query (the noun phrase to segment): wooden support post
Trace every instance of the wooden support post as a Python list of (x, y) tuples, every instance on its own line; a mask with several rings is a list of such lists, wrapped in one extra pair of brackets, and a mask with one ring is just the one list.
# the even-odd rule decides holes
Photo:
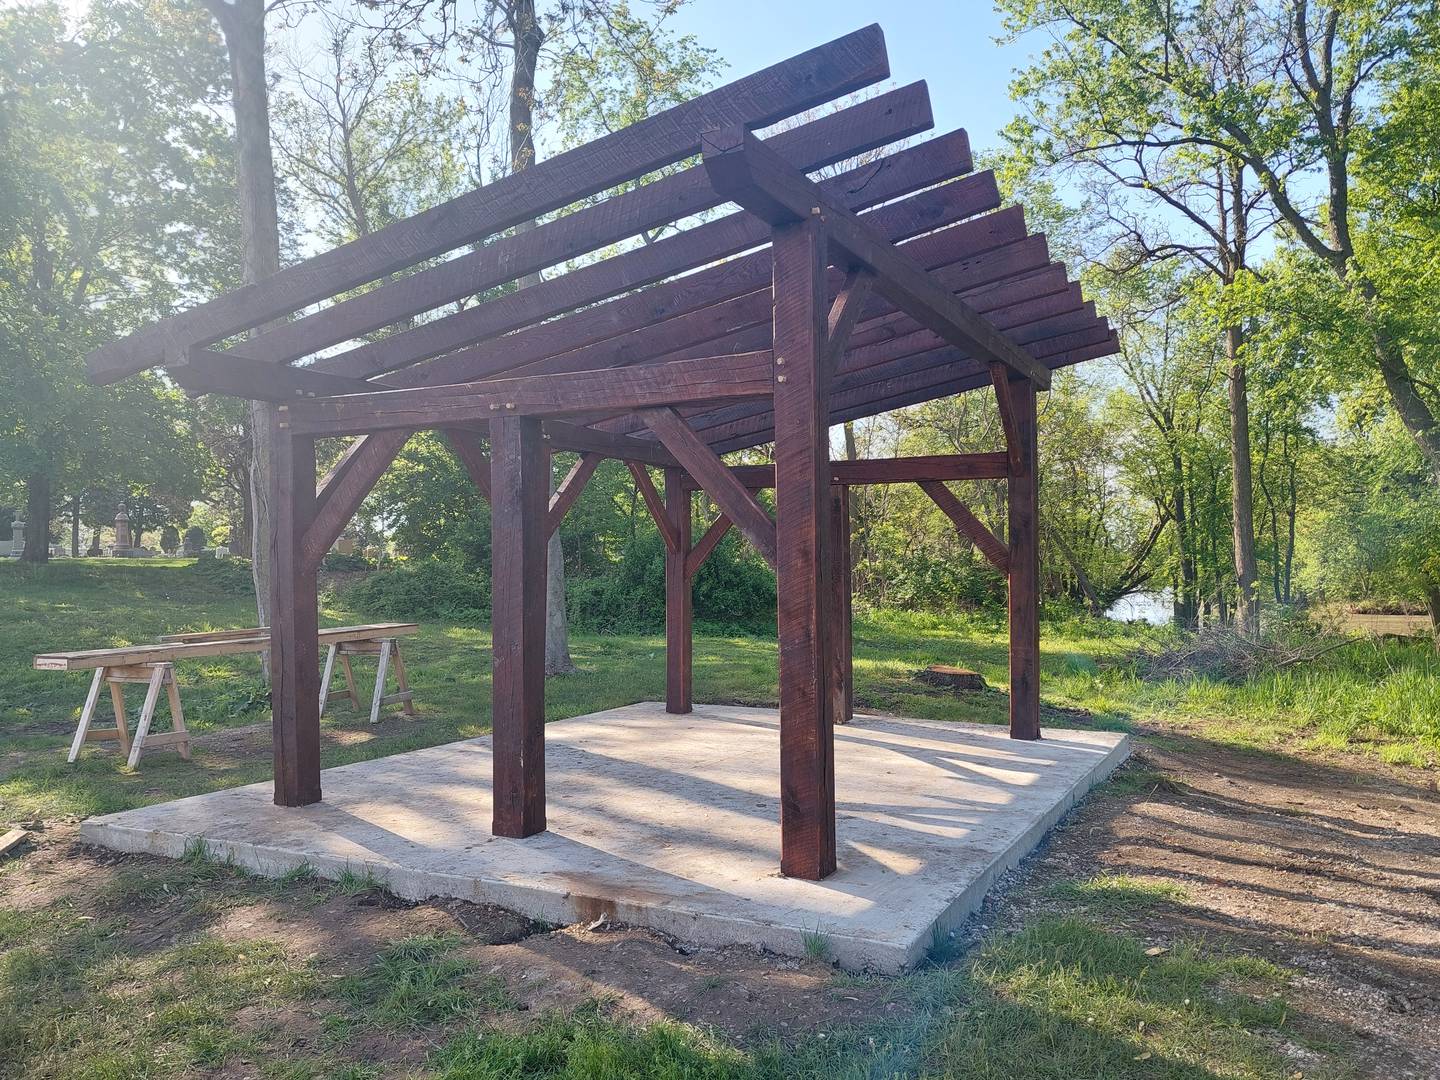
[(829, 579), (831, 587), (832, 634), (830, 639), (832, 671), (830, 687), (831, 709), (834, 723), (845, 724), (853, 718), (852, 570), (850, 552), (849, 488), (845, 485), (830, 485), (830, 558), (832, 569)]
[(686, 561), (691, 550), (691, 489), (684, 482), (684, 474), (679, 469), (665, 469), (664, 474), (664, 516), (668, 533), (675, 538), (675, 544), (667, 544), (665, 556), (666, 608), (666, 711), (675, 715), (692, 711), (693, 629), (692, 587)]
[(490, 422), (493, 592), (492, 609), (493, 665), (493, 833), (500, 836), (525, 837), (546, 830), (544, 754), (544, 624), (546, 607), (547, 505), (549, 494), (549, 460), (542, 439), (540, 420), (530, 417), (500, 416)]
[(312, 438), (294, 435), (276, 420), (272, 445), (272, 468), (270, 481), (271, 531), (268, 541), (271, 564), (270, 605), (270, 650), (275, 804), (285, 806), (307, 805), (321, 800), (317, 573), (305, 552), (305, 538), (316, 511), (315, 447)]
[(1036, 389), (1033, 381), (1006, 380), (1002, 393), (1006, 395), (1013, 420), (1017, 446), (1012, 447), (1012, 464), (1008, 486), (1008, 610), (1010, 645), (1010, 737), (1029, 740), (1040, 739), (1039, 650), (1039, 576)]
[(829, 582), (829, 447), (826, 368), (825, 232), (817, 215), (795, 224), (776, 227), (773, 233), (774, 387), (779, 666), (782, 873), (818, 881), (836, 869), (832, 712), (829, 691), (833, 678), (829, 637), (833, 626)]

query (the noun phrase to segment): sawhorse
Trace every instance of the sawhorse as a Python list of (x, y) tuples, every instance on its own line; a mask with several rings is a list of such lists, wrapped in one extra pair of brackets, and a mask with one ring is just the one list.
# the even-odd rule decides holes
[[(385, 638), (377, 640), (362, 640), (331, 643), (328, 650), (321, 682), (319, 706), (322, 717), (330, 701), (347, 697), (355, 708), (361, 708), (350, 659), (358, 655), (378, 655), (378, 665), (375, 685), (371, 703), (370, 722), (378, 724), (381, 706), (400, 703), (405, 716), (414, 716), (413, 694), (408, 685), (403, 656), (398, 638)], [(333, 692), (331, 687), (337, 657), (341, 665), (345, 681), (345, 689)], [(385, 694), (385, 687), (388, 670), (393, 659), (397, 686), (397, 693)]]
[[(76, 762), (85, 741), (117, 741), (122, 754), (127, 755), (129, 768), (137, 767), (144, 749), (175, 745), (181, 758), (187, 760), (191, 757), (189, 737), (171, 662), (150, 664), (105, 666), (96, 668), (67, 760), (71, 763)], [(128, 683), (144, 683), (147, 689), (133, 739), (128, 732), (123, 686)], [(115, 720), (114, 728), (91, 729), (102, 686), (109, 683)], [(162, 686), (166, 691), (172, 719), (172, 732), (152, 735), (150, 729)]]

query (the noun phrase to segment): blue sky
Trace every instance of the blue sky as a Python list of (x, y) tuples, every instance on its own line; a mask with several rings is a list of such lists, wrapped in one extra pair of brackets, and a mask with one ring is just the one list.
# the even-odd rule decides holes
[(862, 0), (691, 0), (667, 22), (671, 30), (694, 34), (701, 43), (714, 49), (730, 64), (722, 79), (734, 79), (877, 21), (885, 33), (893, 80), (897, 86), (923, 78), (929, 84), (938, 132), (965, 127), (976, 151), (996, 147), (999, 132), (1016, 112), (1007, 92), (1013, 70), (1025, 63), (1037, 40), (1002, 47), (994, 41), (1002, 32), (1000, 20), (988, 0), (893, 0), (888, 4)]

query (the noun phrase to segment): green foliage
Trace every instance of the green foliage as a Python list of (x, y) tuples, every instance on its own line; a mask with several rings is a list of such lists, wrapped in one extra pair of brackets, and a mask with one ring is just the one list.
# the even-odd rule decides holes
[(346, 603), (369, 617), (396, 621), (441, 620), (472, 626), (485, 624), (489, 619), (491, 595), (488, 577), (436, 560), (415, 560), (370, 575), (347, 590), (344, 598)]
[(211, 552), (203, 552), (192, 565), (191, 573), (205, 582), (212, 589), (231, 596), (254, 597), (254, 587), (249, 560), (237, 557), (218, 558)]
[(359, 552), (344, 553), (336, 551), (329, 551), (322, 557), (320, 569), (329, 572), (353, 572), (374, 569), (375, 564)]

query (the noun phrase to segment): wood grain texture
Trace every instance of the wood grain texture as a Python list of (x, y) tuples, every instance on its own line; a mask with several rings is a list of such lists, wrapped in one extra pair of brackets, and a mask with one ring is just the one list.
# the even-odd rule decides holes
[(499, 414), (556, 416), (600, 409), (634, 410), (700, 401), (727, 401), (771, 394), (772, 362), (768, 351), (568, 375), (544, 375), (443, 386), (391, 390), (277, 406), (283, 424), (294, 431), (316, 437), (400, 428), (419, 429), (491, 420)]
[(490, 501), (492, 491), (490, 459), (481, 448), (476, 435), (471, 431), (455, 428), (448, 428), (443, 431), (446, 442), (462, 465), (471, 481), (484, 497)]
[(336, 471), (317, 493), (317, 505), (303, 541), (303, 556), (307, 567), (317, 568), (330, 547), (341, 534), (365, 498), (380, 479), (413, 433), (404, 429), (378, 433), (360, 440), (352, 453), (347, 453), (345, 466)]
[[(873, 484), (916, 483), (927, 480), (938, 481), (990, 479), (1004, 479), (1010, 474), (1005, 453), (983, 452), (966, 454), (932, 455), (915, 455), (881, 459), (832, 460), (829, 465), (829, 484), (843, 486)], [(771, 488), (775, 485), (775, 465), (730, 466), (731, 474), (750, 491)], [(692, 478), (686, 478), (691, 487), (699, 486)]]
[(692, 580), (687, 568), (692, 536), (691, 489), (685, 485), (680, 469), (666, 469), (664, 475), (664, 499), (663, 514), (667, 524), (665, 531), (674, 537), (673, 545), (667, 541), (665, 561), (666, 617), (666, 712), (676, 714), (690, 713), (693, 702), (693, 599)]
[(969, 539), (1001, 573), (1008, 573), (1009, 566), (1008, 549), (984, 524), (981, 520), (940, 481), (920, 481), (919, 485), (952, 522), (962, 535)]
[(466, 194), (202, 304), (92, 352), (86, 360), (93, 382), (110, 382), (169, 358), (181, 357), (190, 345), (207, 345), (443, 253), (474, 242), (695, 154), (702, 130), (735, 122), (760, 128), (889, 77), (883, 35), (878, 26), (869, 26)]
[(773, 520), (712, 450), (706, 446), (673, 410), (673, 408), (645, 410), (639, 414), (665, 446), (730, 519), (773, 569), (776, 565), (776, 538)]
[(704, 162), (718, 191), (775, 226), (813, 214), (823, 217), (829, 244), (875, 274), (877, 289), (947, 341), (989, 359), (999, 360), (1044, 388), (1049, 386), (1049, 372), (969, 307), (929, 277), (921, 267), (863, 221), (831, 201), (814, 183), (764, 146), (741, 125), (705, 134)]
[(831, 592), (829, 600), (831, 617), (829, 694), (831, 715), (835, 724), (848, 724), (853, 717), (853, 671), (851, 530), (848, 485), (832, 484), (829, 489), (830, 503), (830, 553), (831, 571), (827, 578)]
[[(628, 289), (667, 266), (674, 273), (697, 265), (693, 229), (657, 245), (660, 251), (620, 256), (567, 276), (523, 290), (503, 306), (475, 308), (462, 327), (453, 323), (412, 339), (414, 350), (402, 342), (405, 354), (388, 350), (383, 364), (399, 366), (441, 341), (467, 342), (457, 352), (384, 378), (386, 386), (435, 385), (495, 376), (549, 360), (555, 356), (765, 287), (770, 275), (769, 252), (762, 250), (601, 304), (595, 301)], [(825, 181), (824, 188), (853, 209), (864, 209), (892, 199), (901, 200), (873, 212), (871, 224), (898, 240), (933, 230), (999, 203), (992, 176), (924, 191), (970, 169), (962, 131), (907, 150)], [(718, 258), (737, 243), (750, 247), (763, 242), (767, 232), (742, 212), (713, 223), (718, 227), (699, 234), (705, 246), (697, 252)], [(582, 304), (593, 305), (558, 319), (550, 319)], [(498, 339), (493, 336), (517, 325), (527, 327)], [(557, 370), (580, 370), (568, 362)]]
[(1008, 607), (1010, 651), (1010, 737), (1028, 740), (1040, 739), (1039, 563), (1036, 387), (1027, 380), (1011, 380), (1005, 384), (1019, 444), (1019, 463), (1012, 471), (1008, 487)]
[(605, 459), (600, 453), (589, 452), (581, 455), (551, 496), (546, 518), (546, 538), (558, 529), (568, 511), (583, 492), (586, 485), (600, 463)]
[(777, 623), (779, 667), (781, 815), (781, 868), (783, 874), (816, 881), (830, 875), (836, 868), (833, 721), (831, 691), (836, 676), (830, 639), (836, 612), (831, 609), (830, 500), (825, 349), (827, 307), (825, 301), (826, 233), (818, 215), (774, 229), (772, 244), (774, 266), (775, 442), (777, 585)]
[(490, 422), (492, 505), (492, 709), (494, 792), (492, 832), (497, 836), (524, 837), (546, 830), (544, 742), (544, 636), (547, 536), (545, 530), (548, 462), (538, 419), (504, 416)]
[[(285, 363), (375, 331), (426, 311), (467, 298), (722, 204), (701, 166), (696, 165), (517, 233), (495, 239), (479, 249), (387, 283), (247, 340), (244, 353), (269, 363)], [(893, 90), (773, 136), (766, 142), (795, 166), (807, 171), (825, 167), (926, 130), (934, 123), (924, 82)]]
[(314, 518), (316, 495), (314, 441), (294, 436), (275, 425), (271, 449), (272, 461), (270, 483), (271, 532), (268, 539), (271, 567), (269, 644), (271, 683), (274, 801), (279, 806), (302, 806), (320, 801), (320, 720), (318, 708), (318, 601), (315, 568), (305, 559), (304, 538)]
[[(715, 548), (724, 538), (732, 527), (732, 523), (728, 516), (721, 512), (707, 529), (699, 541), (694, 544), (685, 560), (685, 571), (688, 578), (693, 579)], [(695, 487), (687, 479), (686, 487)]]
[(626, 465), (669, 553), (681, 552), (681, 540), (678, 530), (672, 527), (667, 510), (667, 500), (662, 497), (655, 487), (644, 465), (633, 461), (626, 461)]

